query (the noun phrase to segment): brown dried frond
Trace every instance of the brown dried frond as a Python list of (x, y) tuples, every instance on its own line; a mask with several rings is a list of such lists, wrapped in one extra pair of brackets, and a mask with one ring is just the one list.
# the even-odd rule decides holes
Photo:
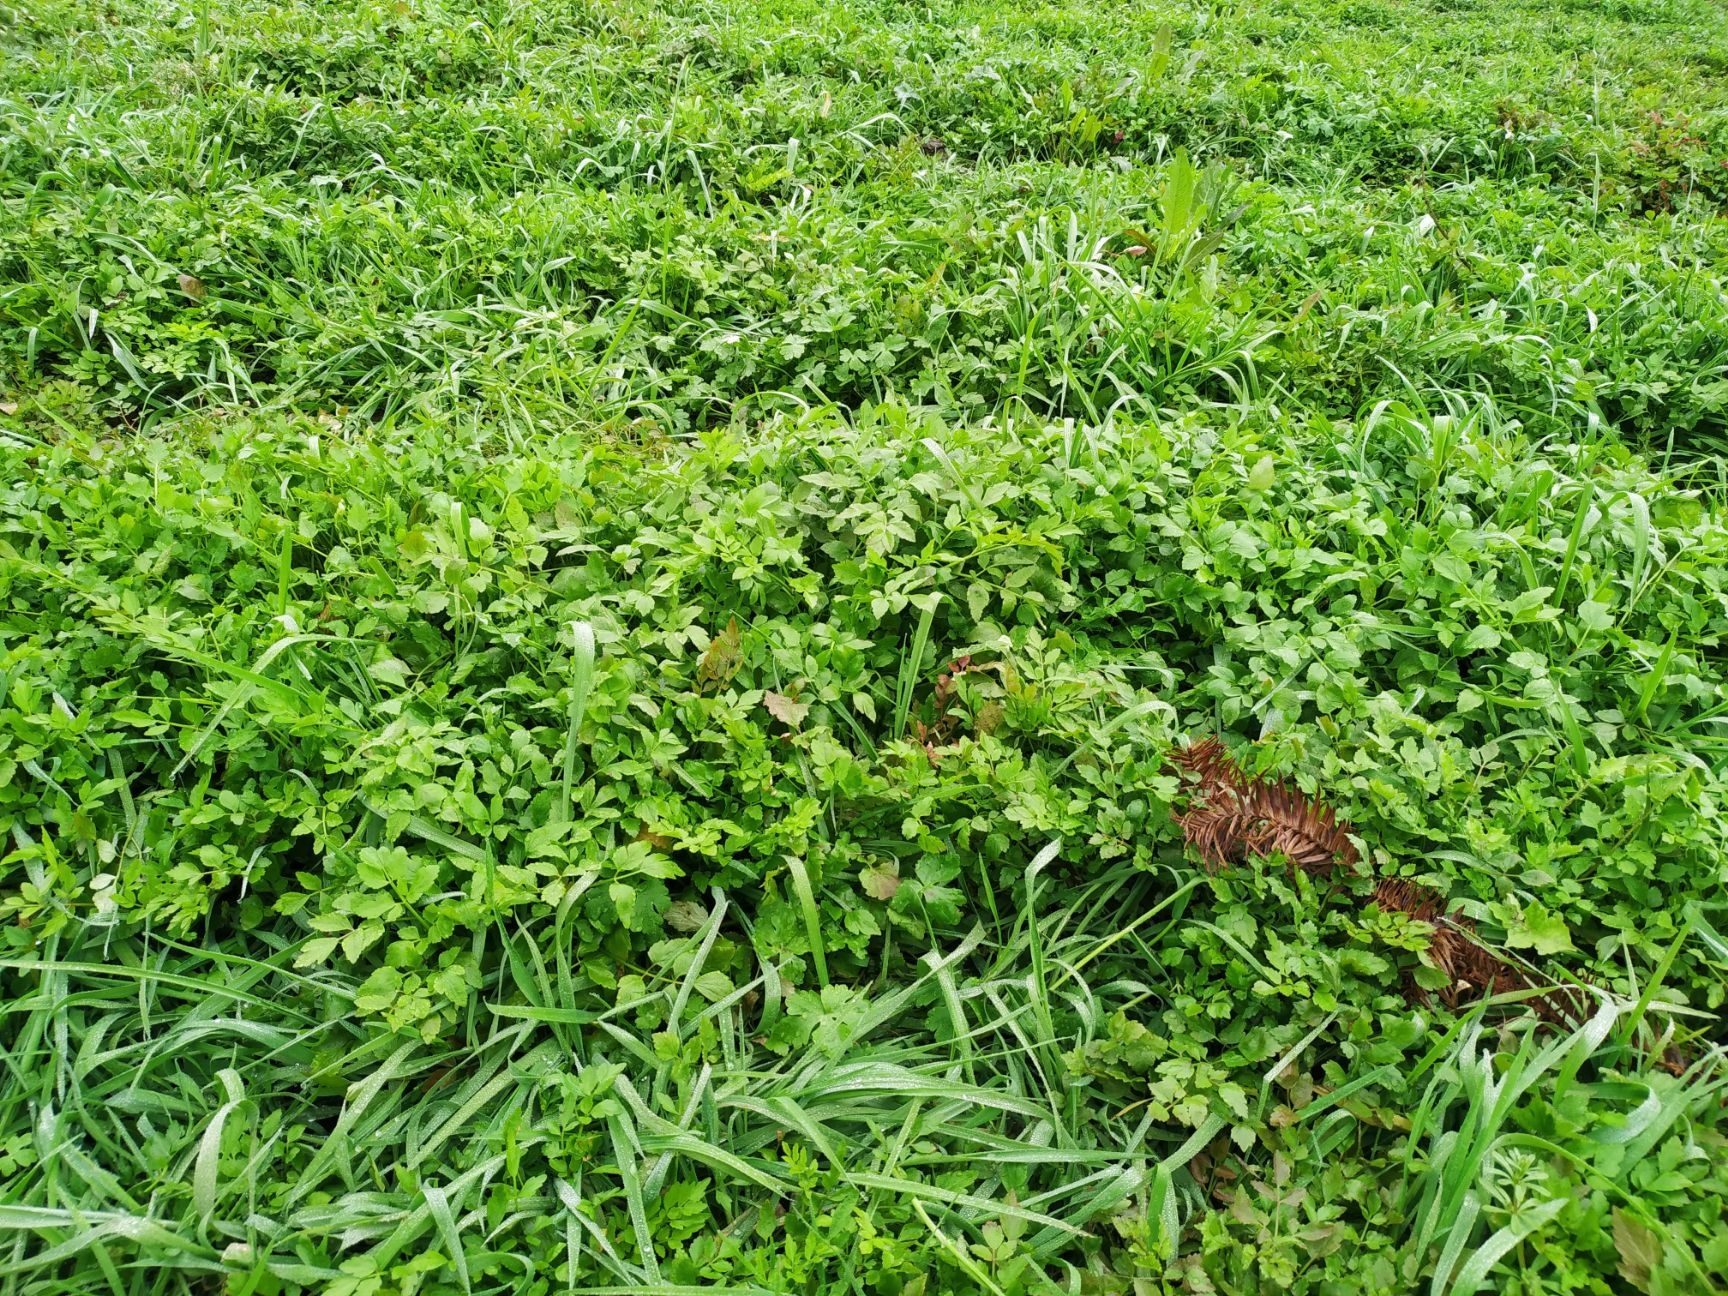
[(942, 757), (942, 749), (954, 743), (959, 735), (962, 717), (949, 710), (957, 694), (957, 682), (962, 675), (983, 674), (1004, 670), (1002, 662), (978, 663), (968, 654), (953, 659), (946, 670), (939, 673), (932, 691), (931, 719), (928, 724), (916, 717), (909, 718), (908, 726), (911, 737), (923, 747), (932, 766), (937, 765)]
[(1430, 943), (1429, 954), (1436, 967), (1447, 974), (1450, 983), (1439, 991), (1439, 997), (1446, 1006), (1455, 1009), (1472, 999), (1528, 988), (1528, 984), (1519, 971), (1501, 960), (1474, 940), (1467, 928), (1447, 921), (1445, 925), (1438, 927)]
[[(1475, 941), (1474, 937), (1455, 927), (1440, 931), (1429, 951), (1436, 964), (1452, 978), (1449, 986), (1438, 993), (1443, 1003), (1454, 1010), (1477, 998), (1536, 991), (1539, 983), (1525, 970), (1505, 960)], [(1543, 1020), (1556, 1025), (1576, 1027), (1589, 1017), (1591, 1005), (1588, 993), (1579, 987), (1563, 986), (1529, 994), (1520, 1001)]]
[(1200, 796), (1223, 789), (1240, 790), (1243, 785), (1243, 776), (1221, 739), (1213, 736), (1171, 751), (1169, 761), (1196, 780)]
[(1438, 920), (1443, 911), (1443, 898), (1431, 889), (1401, 878), (1384, 878), (1377, 881), (1373, 894), (1373, 901), (1383, 912), (1400, 912), (1415, 920), (1432, 924)]
[[(1221, 739), (1213, 736), (1172, 751), (1168, 759), (1188, 784), (1189, 801), (1185, 809), (1171, 814), (1188, 844), (1210, 871), (1250, 858), (1279, 854), (1310, 874), (1325, 874), (1341, 864), (1352, 872), (1360, 859), (1347, 824), (1339, 822), (1334, 811), (1287, 784), (1243, 774)], [(1543, 1020), (1558, 1025), (1575, 1025), (1587, 1019), (1593, 1006), (1588, 987), (1566, 986), (1537, 991), (1541, 983), (1520, 966), (1500, 957), (1480, 942), (1474, 922), (1455, 909), (1448, 912), (1444, 897), (1432, 889), (1401, 878), (1378, 879), (1372, 899), (1383, 911), (1401, 913), (1429, 928), (1427, 957), (1447, 977), (1447, 986), (1436, 994), (1452, 1010), (1482, 997), (1525, 992), (1523, 1002)], [(1409, 978), (1404, 987), (1410, 999), (1427, 1004), (1430, 996)]]
[(1170, 760), (1193, 783), (1189, 808), (1172, 816), (1206, 867), (1215, 870), (1251, 856), (1263, 857), (1278, 853), (1309, 874), (1327, 874), (1339, 862), (1351, 870), (1359, 858), (1347, 825), (1339, 822), (1334, 811), (1286, 784), (1243, 774), (1219, 738), (1212, 737), (1172, 752)]
[[(1443, 898), (1434, 890), (1400, 878), (1377, 881), (1372, 900), (1385, 912), (1399, 912), (1432, 928), (1427, 953), (1433, 965), (1448, 977), (1448, 985), (1437, 993), (1442, 1003), (1453, 1010), (1480, 997), (1535, 990), (1537, 983), (1521, 968), (1499, 957), (1480, 943), (1475, 934), (1475, 923), (1457, 911), (1445, 912)], [(1575, 987), (1557, 987), (1524, 1000), (1541, 1018), (1556, 1024), (1576, 1024), (1589, 1015), (1588, 995)], [(1406, 981), (1406, 994), (1416, 1001), (1427, 1002), (1427, 995), (1412, 981)]]
[(1175, 821), (1183, 830), (1185, 841), (1198, 855), (1204, 867), (1215, 872), (1244, 858), (1244, 825), (1238, 805), (1216, 810), (1208, 803), (1197, 803), (1185, 812), (1174, 816)]
[(1280, 852), (1293, 864), (1314, 876), (1329, 873), (1335, 864), (1342, 863), (1346, 871), (1352, 871), (1358, 857), (1354, 843), (1350, 840), (1349, 825), (1339, 823), (1335, 812), (1287, 784), (1253, 781), (1244, 800), (1253, 821), (1245, 844), (1249, 853), (1262, 856)]

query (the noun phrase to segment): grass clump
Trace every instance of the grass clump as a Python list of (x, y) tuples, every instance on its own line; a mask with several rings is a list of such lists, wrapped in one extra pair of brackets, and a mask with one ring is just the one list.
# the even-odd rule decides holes
[(1724, 1037), (1728, 526), (1718, 472), (1728, 386), (1723, 29), (1705, 0), (1559, 6), (1254, 0), (1231, 8), (639, 2), (372, 6), (117, 3), (4, 11), (0, 239), (0, 1292), (448, 1294), (711, 1290), (803, 1293), (1710, 1292), (1728, 1287)]

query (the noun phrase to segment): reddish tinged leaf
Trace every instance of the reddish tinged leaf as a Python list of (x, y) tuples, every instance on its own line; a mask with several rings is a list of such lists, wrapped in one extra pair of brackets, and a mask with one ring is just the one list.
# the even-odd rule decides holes
[(1613, 1207), (1611, 1214), (1613, 1238), (1620, 1260), (1619, 1275), (1639, 1292), (1651, 1291), (1651, 1275), (1661, 1264), (1663, 1249), (1660, 1239), (1647, 1227), (1617, 1207)]
[(735, 616), (729, 619), (724, 629), (712, 639), (698, 666), (696, 681), (698, 690), (725, 685), (736, 675), (742, 663), (742, 631)]

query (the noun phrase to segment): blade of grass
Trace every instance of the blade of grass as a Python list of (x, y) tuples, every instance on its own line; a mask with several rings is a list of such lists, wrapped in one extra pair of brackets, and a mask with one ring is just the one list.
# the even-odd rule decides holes
[(572, 659), (565, 740), (563, 750), (561, 795), (552, 812), (553, 823), (568, 823), (575, 800), (575, 776), (579, 735), (594, 677), (596, 652), (592, 625), (585, 620), (572, 623), (573, 655)]

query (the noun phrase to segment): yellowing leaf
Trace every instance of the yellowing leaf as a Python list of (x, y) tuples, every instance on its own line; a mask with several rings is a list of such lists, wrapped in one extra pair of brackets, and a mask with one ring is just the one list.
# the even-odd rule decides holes
[(356, 962), (375, 941), (384, 934), (381, 925), (369, 922), (355, 928), (342, 938), (341, 947), (344, 957), (350, 962)]
[(1650, 1229), (1616, 1207), (1612, 1211), (1612, 1226), (1615, 1245), (1620, 1257), (1619, 1274), (1641, 1293), (1650, 1291), (1650, 1275), (1661, 1260), (1662, 1250), (1660, 1241)]
[(324, 962), (337, 948), (341, 938), (334, 936), (321, 936), (308, 940), (298, 955), (294, 964), (295, 968), (304, 968)]
[(1507, 944), (1515, 948), (1533, 948), (1538, 955), (1547, 956), (1569, 951), (1574, 948), (1568, 929), (1563, 919), (1551, 913), (1541, 904), (1534, 901), (1524, 907), (1520, 920), (1510, 926), (1507, 935)]
[(865, 894), (874, 899), (882, 901), (891, 900), (897, 892), (901, 883), (897, 862), (888, 861), (865, 868), (860, 874), (860, 881)]

